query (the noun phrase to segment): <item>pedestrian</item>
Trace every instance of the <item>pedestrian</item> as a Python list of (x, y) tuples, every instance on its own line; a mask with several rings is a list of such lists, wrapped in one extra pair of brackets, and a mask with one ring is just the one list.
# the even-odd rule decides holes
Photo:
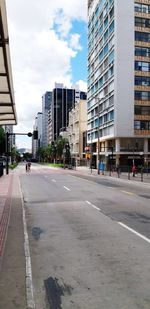
[(132, 167), (132, 176), (135, 177), (136, 170), (136, 166), (134, 164)]
[(26, 172), (28, 172), (28, 163), (26, 163), (25, 168), (26, 168)]
[(31, 162), (28, 162), (28, 171), (32, 170), (31, 169)]

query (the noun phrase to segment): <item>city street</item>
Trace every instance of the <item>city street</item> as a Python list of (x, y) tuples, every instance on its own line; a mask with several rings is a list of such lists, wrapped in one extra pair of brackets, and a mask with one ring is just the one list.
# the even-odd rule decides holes
[(79, 308), (84, 309), (104, 309), (111, 308), (132, 309), (141, 308), (150, 309), (150, 282), (149, 278), (150, 268), (149, 258), (150, 254), (150, 200), (149, 185), (115, 182), (109, 178), (105, 179), (87, 175), (82, 175), (74, 171), (52, 169), (34, 165), (30, 174), (20, 174), (20, 180), (26, 216), (27, 228), (29, 237), (33, 282), (34, 302), (37, 309), (75, 309)]

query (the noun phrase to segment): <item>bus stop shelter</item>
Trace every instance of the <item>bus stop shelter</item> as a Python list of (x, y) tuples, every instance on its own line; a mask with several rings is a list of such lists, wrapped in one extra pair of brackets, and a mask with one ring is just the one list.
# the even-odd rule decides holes
[(9, 40), (8, 29), (7, 20), (6, 5), (5, 0), (0, 0), (0, 125), (13, 125), (17, 124), (17, 120), (15, 103), (13, 86), (12, 73), (10, 55)]

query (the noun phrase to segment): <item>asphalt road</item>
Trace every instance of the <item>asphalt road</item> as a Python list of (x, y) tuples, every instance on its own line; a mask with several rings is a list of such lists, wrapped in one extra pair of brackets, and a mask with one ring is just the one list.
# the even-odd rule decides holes
[(31, 173), (20, 177), (25, 207), (32, 265), (34, 296), (36, 309), (110, 309), (150, 309), (150, 265), (149, 261), (150, 253), (150, 193), (148, 188), (143, 185), (131, 185), (95, 177), (75, 175), (79, 177), (72, 176), (70, 172), (41, 169), (34, 166)]

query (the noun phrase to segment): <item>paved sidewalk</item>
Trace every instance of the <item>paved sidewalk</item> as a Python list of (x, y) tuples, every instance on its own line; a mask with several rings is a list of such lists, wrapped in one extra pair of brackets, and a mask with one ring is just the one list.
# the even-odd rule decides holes
[(25, 271), (25, 265), (24, 242), (23, 226), (22, 215), (22, 204), (20, 188), (19, 181), (19, 168), (11, 172), (10, 170), (10, 175), (5, 175), (0, 178), (0, 309), (13, 309), (17, 308), (22, 309), (26, 309), (26, 297), (25, 280), (26, 276)]
[(0, 260), (1, 260), (3, 255), (7, 233), (10, 216), (11, 207), (12, 193), (13, 174), (11, 172), (9, 175), (5, 175), (1, 177), (0, 178)]
[(133, 182), (137, 183), (150, 185), (150, 174), (144, 173), (142, 178), (141, 179), (141, 174), (137, 174), (134, 178), (132, 175), (132, 173), (130, 173), (130, 175), (127, 173), (121, 173), (118, 178), (118, 176), (117, 172), (110, 173), (109, 171), (105, 171), (103, 175), (101, 171), (99, 175), (98, 172), (96, 169), (92, 169), (92, 172), (91, 169), (88, 167), (83, 167), (79, 166), (74, 172), (76, 172), (83, 175), (91, 175), (103, 178), (108, 178), (106, 179), (112, 178), (110, 179), (121, 181), (123, 180), (129, 182), (127, 183)]

